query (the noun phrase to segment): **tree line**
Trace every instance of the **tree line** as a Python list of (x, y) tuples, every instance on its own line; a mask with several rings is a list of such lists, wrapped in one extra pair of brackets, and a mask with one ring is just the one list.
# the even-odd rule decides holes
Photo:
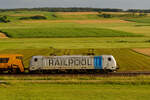
[(150, 13), (150, 9), (129, 9), (127, 10), (126, 11), (126, 12), (130, 12), (141, 13)]
[(0, 9), (0, 12), (11, 11), (41, 11), (56, 12), (103, 12), (101, 11), (106, 12), (133, 12), (146, 13), (150, 13), (150, 9), (130, 9), (126, 10), (114, 8), (75, 8), (77, 7), (69, 8), (53, 8), (46, 7), (42, 8), (22, 8), (8, 9)]
[(18, 8), (14, 9), (0, 9), (1, 12), (10, 11), (41, 11), (56, 12), (102, 12), (100, 11), (109, 12), (122, 12), (123, 10), (124, 9), (120, 9), (106, 8)]

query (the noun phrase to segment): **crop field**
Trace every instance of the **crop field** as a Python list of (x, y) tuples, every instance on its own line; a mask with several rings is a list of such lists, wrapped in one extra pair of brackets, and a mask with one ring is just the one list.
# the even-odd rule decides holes
[(64, 100), (90, 100), (92, 99), (97, 100), (101, 99), (102, 100), (113, 100), (111, 99), (119, 100), (127, 100), (125, 99), (132, 100), (145, 100), (149, 99), (150, 85), (149, 87), (150, 80), (149, 82), (150, 78), (149, 76), (127, 77), (88, 77), (84, 76), (84, 77), (79, 76), (77, 77), (53, 77), (49, 76), (45, 77), (15, 77), (11, 76), (13, 77), (1, 77), (0, 87), (1, 93), (0, 95), (1, 99), (6, 100), (25, 100), (29, 99), (36, 100)]
[[(133, 17), (128, 15), (131, 13), (126, 13), (122, 12), (118, 13), (110, 12), (100, 12), (102, 13), (94, 12), (56, 12), (34, 11), (29, 12), (25, 11), (11, 11), (9, 12), (0, 12), (0, 15), (6, 15), (10, 21), (9, 23), (0, 23), (0, 30), (1, 34), (0, 45), (0, 54), (7, 53), (18, 53), (24, 55), (24, 61), (25, 67), (28, 67), (28, 63), (31, 56), (36, 55), (48, 55), (55, 51), (50, 48), (52, 47), (57, 49), (57, 55), (72, 54), (81, 54), (85, 55), (87, 53), (89, 48), (95, 49), (95, 55), (109, 54), (114, 55), (116, 59), (121, 71), (145, 71), (150, 70), (150, 57), (140, 52), (138, 52), (134, 49), (150, 48), (150, 24), (146, 23), (150, 18), (149, 16), (143, 17)], [(20, 20), (20, 18), (25, 17), (31, 17), (33, 16), (44, 16), (48, 19), (42, 20), (38, 19), (28, 19)], [(118, 16), (110, 18), (105, 18), (98, 16), (101, 14), (111, 14)], [(8, 37), (3, 39), (4, 35)], [(121, 15), (123, 17), (117, 17)]]
[[(20, 38), (26, 37), (24, 38), (31, 37), (39, 37), (37, 38), (44, 37), (123, 37), (150, 36), (149, 33), (150, 29), (148, 23), (138, 23), (130, 21), (130, 20), (134, 19), (132, 18), (122, 18), (115, 17), (113, 18), (106, 18), (98, 17), (99, 13), (89, 13), (89, 15), (86, 11), (85, 14), (79, 13), (80, 14), (68, 13), (68, 15), (66, 11), (63, 16), (63, 12), (59, 13), (33, 11), (29, 12), (24, 11), (20, 12), (2, 12), (0, 15), (7, 15), (11, 22), (9, 23), (0, 23), (0, 31), (4, 32), (5, 33), (9, 36), (15, 38), (22, 37)], [(30, 16), (35, 16), (38, 15), (44, 16), (48, 19), (44, 20), (19, 20), (20, 18)], [(135, 20), (140, 20), (148, 22), (149, 18), (150, 17), (142, 18), (134, 18)]]
[[(109, 29), (99, 28), (37, 28), (39, 29), (35, 28), (30, 28), (29, 30), (24, 28), (21, 28), (17, 29), (6, 29), (2, 30), (4, 34), (5, 33), (6, 33), (8, 37), (19, 38), (47, 38), (52, 37), (50, 38), (55, 37), (119, 37), (123, 36), (121, 37), (126, 37), (130, 36), (130, 37), (134, 36), (132, 37), (139, 36), (143, 36), (141, 35), (137, 35), (127, 32), (117, 31)], [(43, 33), (45, 34), (42, 34)]]
[[(27, 69), (29, 65), (29, 60), (32, 56), (36, 55), (40, 55), (49, 56), (50, 54), (63, 55), (86, 55), (91, 52), (90, 50), (94, 49), (95, 55), (113, 55), (115, 58), (120, 69), (118, 71), (120, 72), (125, 71), (129, 72), (138, 71), (150, 71), (150, 14), (147, 14), (147, 16), (139, 16), (138, 17), (139, 13), (135, 13), (133, 17), (133, 13), (121, 12), (57, 12), (35, 11), (9, 11), (5, 12), (0, 12), (0, 16), (6, 16), (10, 22), (6, 23), (0, 23), (0, 54), (23, 54), (24, 56), (23, 62)], [(5, 76), (0, 76), (0, 99), (5, 100), (149, 100), (150, 86), (150, 76), (142, 76), (126, 77), (122, 76), (118, 77), (116, 76), (112, 77), (104, 77), (82, 76), (78, 75), (74, 76), (27, 76), (7, 76), (3, 75)], [(113, 17), (109, 18), (102, 17), (104, 13), (104, 15), (110, 14)], [(31, 17), (38, 17), (45, 17), (45, 19), (34, 19)]]

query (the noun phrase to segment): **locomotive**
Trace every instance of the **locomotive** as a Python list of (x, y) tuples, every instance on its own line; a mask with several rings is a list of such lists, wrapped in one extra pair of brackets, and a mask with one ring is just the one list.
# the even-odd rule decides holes
[(0, 72), (7, 71), (10, 73), (24, 72), (25, 70), (24, 71), (23, 59), (23, 55), (17, 54), (2, 54), (4, 55), (0, 55)]
[(115, 58), (111, 55), (94, 56), (85, 56), (77, 55), (74, 55), (70, 56), (33, 56), (30, 61), (29, 70), (30, 71), (40, 71), (55, 70), (53, 69), (60, 70), (97, 70), (108, 71), (112, 71), (112, 72), (117, 70), (118, 69)]
[[(73, 56), (71, 56), (66, 55), (62, 56), (32, 56), (32, 58), (30, 60), (28, 70), (30, 72), (50, 72), (56, 70), (74, 71), (72, 70), (81, 71), (86, 70), (89, 71), (100, 71), (109, 72), (113, 72), (117, 71), (118, 68), (117, 65), (115, 58), (111, 55), (92, 56), (72, 55)], [(12, 72), (15, 73), (20, 72), (24, 72), (25, 70), (23, 63), (23, 59), (22, 61), (23, 55), (19, 55), (15, 54), (17, 55), (0, 55), (0, 69), (1, 71), (8, 70), (8, 72)]]

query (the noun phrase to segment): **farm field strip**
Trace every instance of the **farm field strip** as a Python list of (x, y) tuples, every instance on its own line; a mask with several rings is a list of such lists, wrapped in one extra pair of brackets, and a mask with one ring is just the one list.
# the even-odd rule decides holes
[[(107, 76), (107, 75), (104, 77), (98, 76), (101, 74), (97, 75), (89, 74), (88, 75), (80, 74), (76, 74), (72, 75), (68, 74), (60, 75), (62, 74), (48, 74), (50, 75), (39, 74), (38, 76), (36, 75), (37, 76), (31, 75), (10, 75), (6, 76), (4, 75), (0, 76), (0, 81), (1, 83), (9, 81), (10, 82), (12, 81), (10, 80), (19, 81), (31, 82), (35, 82), (35, 83), (39, 81), (40, 83), (40, 81), (47, 82), (54, 82), (52, 83), (57, 82), (55, 83), (59, 82), (66, 83), (64, 82), (69, 81), (69, 83), (75, 82), (76, 83), (82, 83), (82, 82), (84, 83), (85, 81), (93, 83), (99, 83), (104, 84), (108, 82), (108, 84), (112, 84), (112, 83), (116, 84), (121, 83), (122, 85), (127, 84), (139, 83), (139, 84), (143, 83), (148, 84), (150, 83), (150, 76), (148, 75), (131, 76)], [(132, 82), (134, 83), (129, 83)]]
[(104, 37), (102, 38), (24, 38), (18, 39), (20, 38), (10, 39), (0, 39), (0, 50), (9, 49), (34, 49), (47, 48), (51, 47), (65, 49), (72, 49), (89, 48), (140, 48), (144, 47), (149, 48), (150, 46), (149, 38), (143, 37), (126, 37), (122, 38), (118, 37)]
[(112, 29), (96, 28), (37, 28), (39, 29), (35, 28), (30, 28), (29, 30), (24, 28), (20, 28), (18, 29), (3, 29), (2, 32), (6, 34), (7, 34), (7, 36), (14, 38), (41, 38), (48, 37), (46, 38), (57, 37), (140, 37), (144, 35), (135, 34), (127, 32), (112, 30)]
[(104, 19), (102, 20), (30, 20), (32, 21), (25, 20), (20, 22), (23, 23), (77, 23), (82, 24), (95, 23), (131, 23), (133, 22), (123, 20), (115, 19)]
[[(24, 36), (29, 35), (31, 36), (34, 32), (34, 37), (42, 36), (41, 30), (44, 30), (44, 33), (48, 33), (49, 35), (53, 35), (53, 33), (57, 32), (58, 35), (58, 33), (67, 34), (73, 34), (74, 32), (78, 35), (80, 35), (76, 33), (76, 30), (77, 29), (81, 30), (81, 32), (79, 31), (77, 31), (83, 34), (97, 34), (97, 36), (126, 36), (126, 37), (133, 36), (150, 36), (150, 26), (139, 26), (141, 25), (145, 25), (141, 23), (120, 23), (119, 19), (118, 21), (114, 22), (110, 20), (106, 20), (105, 18), (105, 21), (101, 20), (98, 22), (103, 22), (101, 23), (94, 23), (98, 21), (90, 21), (92, 20), (85, 22), (87, 21), (77, 21), (83, 23), (84, 22), (87, 24), (82, 24), (70, 22), (71, 23), (63, 21), (60, 23), (61, 22), (57, 20), (55, 21), (51, 20), (53, 21), (46, 20), (48, 21), (30, 21), (31, 22), (30, 23), (18, 22), (14, 23), (2, 24), (0, 22), (0, 30), (6, 32), (8, 33), (6, 34), (14, 35), (11, 33), (19, 34), (19, 33), (23, 34), (18, 37)], [(68, 28), (68, 31), (61, 31), (62, 29), (67, 30)], [(116, 33), (113, 35), (113, 31), (114, 32), (118, 32)], [(105, 32), (106, 31), (105, 35), (103, 32)], [(29, 21), (25, 21), (25, 22), (29, 22)], [(31, 34), (27, 33), (30, 32)], [(119, 21), (119, 23), (115, 23), (118, 22)], [(39, 28), (40, 26), (40, 29), (39, 31)], [(105, 31), (102, 31), (104, 30), (105, 28)], [(124, 35), (126, 33), (127, 35)], [(129, 35), (128, 35), (129, 33), (131, 34)], [(95, 22), (93, 23), (90, 22)], [(112, 35), (109, 34), (111, 33)], [(103, 30), (101, 30), (102, 28)], [(110, 32), (111, 30), (112, 32)], [(58, 23), (55, 23), (56, 22)], [(108, 24), (109, 23), (111, 24)], [(82, 31), (83, 30), (85, 31)]]
[[(99, 100), (100, 97), (101, 99), (102, 100), (107, 100), (111, 99), (120, 100), (126, 100), (127, 97), (129, 99), (127, 100), (132, 100), (143, 99), (145, 100), (149, 99), (149, 94), (150, 90), (149, 85), (133, 85), (128, 84), (124, 85), (114, 84), (90, 84), (86, 83), (84, 84), (74, 84), (68, 83), (58, 84), (40, 83), (29, 83), (23, 82), (25, 83), (13, 82), (9, 82), (11, 83), (1, 84), (0, 87), (2, 93), (0, 95), (3, 100), (25, 100), (29, 99), (36, 100), (43, 100), (43, 96), (44, 98), (44, 100), (84, 100)], [(119, 88), (119, 92), (118, 90)]]
[(100, 14), (97, 12), (56, 12), (56, 14), (65, 15), (86, 15), (93, 14), (91, 15), (96, 14)]

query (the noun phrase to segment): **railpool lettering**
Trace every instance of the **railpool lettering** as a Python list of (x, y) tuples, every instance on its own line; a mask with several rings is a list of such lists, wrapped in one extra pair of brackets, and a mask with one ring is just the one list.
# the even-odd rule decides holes
[(50, 66), (92, 66), (92, 59), (88, 58), (87, 58), (73, 57), (71, 58), (50, 58), (48, 59), (49, 65)]

